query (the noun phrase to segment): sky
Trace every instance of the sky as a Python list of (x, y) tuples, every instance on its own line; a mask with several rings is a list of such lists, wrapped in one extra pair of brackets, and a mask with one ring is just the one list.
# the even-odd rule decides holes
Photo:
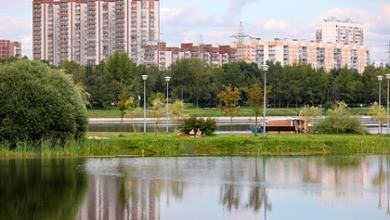
[[(364, 24), (364, 44), (370, 48), (371, 60), (387, 60), (390, 40), (390, 1), (375, 0), (371, 2), (367, 0), (297, 0), (293, 1), (289, 0), (199, 0), (195, 1), (185, 0), (160, 0), (161, 35), (160, 40), (166, 42), (168, 47), (179, 47), (181, 43), (190, 43), (200, 40), (201, 35), (205, 44), (217, 43), (221, 44), (229, 44), (235, 39), (230, 37), (238, 32), (240, 23), (242, 22), (245, 33), (253, 37), (269, 40), (280, 38), (315, 40), (315, 26), (320, 25), (322, 20), (332, 17), (342, 20), (349, 18), (354, 22)], [(5, 39), (22, 42), (22, 50), (28, 57), (32, 58), (32, 0), (0, 0), (0, 39)]]

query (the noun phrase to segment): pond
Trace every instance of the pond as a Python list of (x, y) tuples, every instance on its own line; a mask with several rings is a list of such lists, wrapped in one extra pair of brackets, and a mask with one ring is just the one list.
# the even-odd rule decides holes
[(150, 220), (175, 220), (210, 219), (215, 220), (234, 219), (388, 219), (390, 212), (389, 192), (390, 156), (372, 156), (358, 155), (356, 156), (273, 156), (251, 157), (187, 157), (165, 158), (88, 158), (66, 159), (36, 159), (0, 160), (0, 219), (15, 220), (55, 219), (68, 220)]

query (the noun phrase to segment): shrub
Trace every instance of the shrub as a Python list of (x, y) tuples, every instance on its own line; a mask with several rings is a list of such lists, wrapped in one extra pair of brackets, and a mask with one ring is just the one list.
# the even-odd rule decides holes
[(328, 134), (339, 134), (345, 133), (360, 134), (367, 133), (367, 131), (360, 120), (360, 119), (352, 117), (352, 116), (346, 104), (342, 101), (343, 102), (335, 102), (337, 103), (334, 107), (334, 109), (329, 109), (326, 113), (326, 118), (323, 120), (321, 120), (312, 127), (311, 130), (313, 133)]
[(216, 122), (215, 119), (207, 118), (209, 119), (205, 120), (202, 118), (198, 118), (194, 116), (193, 117), (186, 119), (185, 119), (182, 127), (181, 130), (183, 134), (189, 134), (189, 133), (193, 128), (196, 133), (197, 129), (200, 129), (202, 133), (204, 133), (209, 136), (213, 134), (217, 129), (218, 127)]
[(64, 140), (84, 137), (88, 124), (88, 118), (86, 108), (77, 92), (74, 84), (71, 78), (58, 70), (54, 70), (38, 61), (20, 60), (0, 67), (0, 140), (8, 142), (14, 146), (19, 142), (32, 141), (38, 142), (47, 137)]

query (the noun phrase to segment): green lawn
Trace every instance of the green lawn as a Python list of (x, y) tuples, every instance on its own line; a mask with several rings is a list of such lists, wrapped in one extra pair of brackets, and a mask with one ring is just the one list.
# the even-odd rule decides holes
[(227, 155), (246, 154), (250, 155), (263, 154), (328, 154), (330, 153), (335, 154), (374, 153), (389, 153), (390, 144), (387, 136), (371, 135), (341, 135), (338, 137), (335, 135), (324, 135), (290, 134), (269, 134), (265, 140), (260, 136), (256, 136), (248, 134), (237, 134), (233, 136), (226, 134), (202, 138), (176, 137), (172, 134), (158, 134), (156, 138), (153, 134), (142, 135), (144, 134), (126, 134), (121, 137), (117, 134), (109, 133), (104, 134), (89, 134), (93, 136), (109, 137), (111, 141), (114, 141), (119, 148), (121, 154), (126, 155), (164, 156), (176, 156), (190, 154)]
[[(185, 113), (191, 116), (208, 117), (219, 117), (224, 116), (224, 112), (217, 110), (204, 110), (200, 107), (197, 112), (195, 105), (186, 103), (185, 106), (186, 108)], [(100, 109), (96, 108), (92, 109), (88, 109), (89, 118), (120, 118), (120, 110), (116, 107), (109, 107), (106, 109)], [(268, 108), (267, 111), (267, 116), (295, 116), (299, 113), (299, 109), (295, 110), (294, 108)], [(351, 108), (351, 113), (358, 115), (368, 115), (368, 109)], [(253, 116), (252, 110), (249, 106), (243, 106), (241, 109), (242, 116)], [(138, 117), (143, 117), (143, 111), (136, 116)], [(151, 113), (147, 112), (147, 117), (151, 117)]]

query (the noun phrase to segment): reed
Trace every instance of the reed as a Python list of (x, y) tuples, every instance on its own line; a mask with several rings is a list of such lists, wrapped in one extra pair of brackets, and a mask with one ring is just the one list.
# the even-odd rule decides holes
[(91, 140), (87, 139), (79, 140), (69, 140), (62, 142), (55, 140), (47, 139), (38, 144), (34, 143), (22, 142), (17, 144), (16, 148), (12, 148), (7, 142), (0, 143), (0, 158), (17, 158), (40, 157), (44, 158), (49, 157), (64, 157), (87, 156), (103, 156), (118, 155), (120, 150), (118, 146), (111, 140)]

